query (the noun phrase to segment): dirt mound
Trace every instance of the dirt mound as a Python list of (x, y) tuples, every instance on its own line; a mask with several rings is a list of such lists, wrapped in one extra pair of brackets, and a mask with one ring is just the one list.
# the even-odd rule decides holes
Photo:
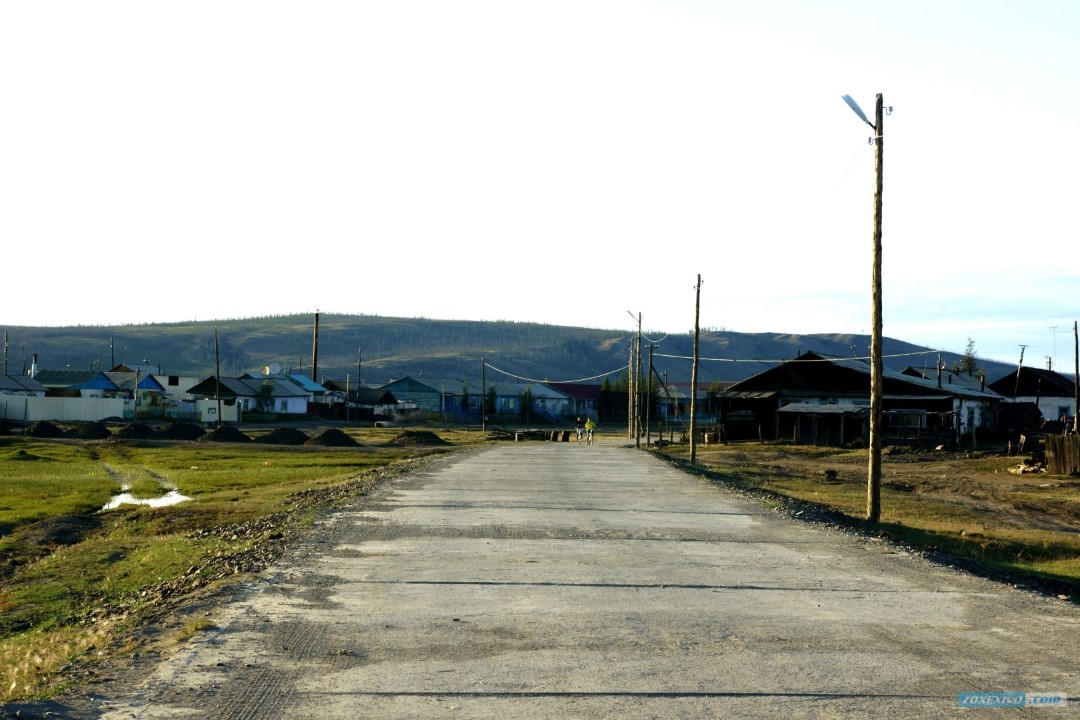
[(100, 520), (93, 516), (63, 516), (34, 523), (26, 529), (23, 539), (29, 544), (41, 546), (70, 546), (82, 541), (87, 534), (97, 529), (101, 526)]
[(116, 431), (113, 435), (116, 438), (130, 440), (142, 440), (151, 438), (154, 434), (154, 430), (151, 426), (141, 423), (130, 423)]
[(85, 440), (101, 440), (111, 437), (111, 433), (107, 427), (103, 424), (98, 422), (83, 422), (67, 431), (66, 436), (73, 438)]
[(203, 437), (207, 433), (204, 429), (197, 425), (190, 423), (179, 422), (177, 423), (170, 423), (161, 427), (156, 434), (158, 438), (164, 440), (197, 440)]
[(254, 441), (258, 443), (288, 445), (302, 445), (309, 441), (309, 436), (301, 430), (294, 428), (277, 428), (264, 435), (254, 438)]
[(355, 447), (359, 445), (355, 440), (340, 430), (334, 429), (327, 429), (317, 434), (306, 441), (305, 445), (314, 445), (332, 447)]
[(31, 424), (26, 430), (25, 435), (40, 438), (58, 438), (63, 436), (63, 432), (59, 427), (48, 421), (39, 421)]
[(451, 444), (430, 431), (403, 431), (386, 444), (390, 446), (403, 447), (428, 447), (447, 446)]
[(231, 426), (222, 426), (202, 435), (199, 440), (203, 441), (220, 442), (237, 442), (244, 443), (251, 442), (251, 438), (236, 428)]

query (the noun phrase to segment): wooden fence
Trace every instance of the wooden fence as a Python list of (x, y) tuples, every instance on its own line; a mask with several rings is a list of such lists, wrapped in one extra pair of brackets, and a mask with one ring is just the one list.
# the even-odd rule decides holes
[(1049, 435), (1045, 437), (1046, 447), (1047, 470), (1050, 474), (1059, 475), (1065, 475), (1080, 474), (1080, 436), (1076, 435), (1063, 436), (1059, 435)]

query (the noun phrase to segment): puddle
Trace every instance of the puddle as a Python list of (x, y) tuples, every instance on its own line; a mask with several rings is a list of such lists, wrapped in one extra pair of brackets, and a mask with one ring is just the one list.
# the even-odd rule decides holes
[(138, 505), (144, 505), (155, 508), (160, 507), (165, 507), (177, 504), (190, 499), (190, 497), (182, 495), (177, 490), (173, 490), (161, 496), (150, 498), (137, 498), (129, 493), (124, 493), (113, 496), (109, 503), (107, 503), (101, 510), (108, 510), (115, 509), (125, 504)]

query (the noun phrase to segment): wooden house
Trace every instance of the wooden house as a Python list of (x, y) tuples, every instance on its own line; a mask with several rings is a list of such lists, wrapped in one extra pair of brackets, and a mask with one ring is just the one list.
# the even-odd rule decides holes
[(1076, 388), (1074, 380), (1054, 371), (1036, 368), (1021, 367), (1015, 371), (989, 384), (990, 388), (1007, 399), (1011, 403), (1030, 403), (1035, 405), (1045, 421), (1059, 421), (1071, 419), (1076, 411)]
[[(720, 403), (719, 428), (723, 439), (785, 439), (812, 444), (831, 445), (852, 445), (869, 440), (870, 364), (867, 360), (832, 357), (808, 352), (735, 384), (717, 396)], [(977, 430), (988, 434), (996, 429), (997, 411), (1001, 398), (994, 392), (975, 383), (956, 381), (939, 385), (936, 379), (886, 370), (883, 377), (883, 429), (886, 442), (899, 442), (954, 445), (964, 437), (978, 437)]]

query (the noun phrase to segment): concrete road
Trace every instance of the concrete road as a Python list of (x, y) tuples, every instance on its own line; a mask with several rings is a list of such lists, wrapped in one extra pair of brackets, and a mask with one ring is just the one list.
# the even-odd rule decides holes
[(942, 717), (1076, 717), (1078, 705), (1059, 709), (968, 710), (958, 707), (958, 693), (976, 691), (1064, 693), (1080, 705), (1080, 612), (1076, 607), (945, 569), (877, 542), (782, 518), (756, 501), (741, 498), (626, 446), (534, 442), (464, 452), (390, 484), (354, 506), (332, 514), (311, 541), (268, 572), (214, 618), (216, 629), (200, 634), (127, 695), (99, 696), (99, 718), (133, 718), (717, 718)]

